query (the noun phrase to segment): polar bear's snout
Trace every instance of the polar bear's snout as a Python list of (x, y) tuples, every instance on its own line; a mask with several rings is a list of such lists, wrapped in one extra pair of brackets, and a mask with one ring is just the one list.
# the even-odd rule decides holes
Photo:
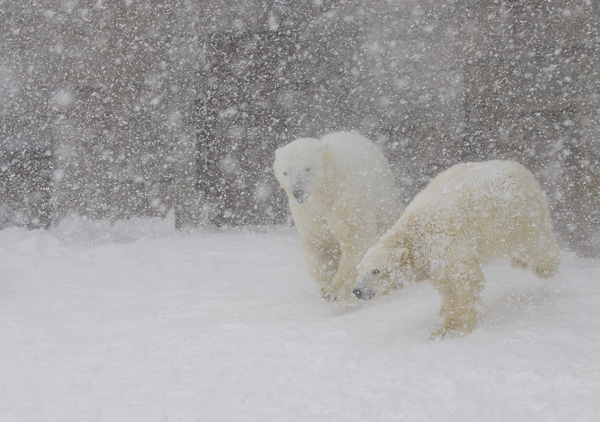
[(365, 290), (362, 290), (358, 288), (354, 288), (353, 290), (353, 294), (359, 299), (367, 301), (371, 299), (375, 294), (374, 292)]
[(292, 194), (298, 203), (302, 204), (308, 201), (308, 194), (305, 189), (299, 186), (294, 186), (292, 193)]
[(353, 294), (359, 299), (367, 301), (371, 299), (375, 296), (375, 293), (372, 289), (368, 287), (368, 283), (365, 282), (364, 278), (361, 278), (356, 284), (353, 289)]

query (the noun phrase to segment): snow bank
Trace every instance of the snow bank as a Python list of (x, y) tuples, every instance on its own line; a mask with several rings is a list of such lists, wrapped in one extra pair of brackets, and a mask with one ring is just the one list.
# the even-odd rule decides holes
[(251, 230), (175, 232), (170, 222), (145, 220), (114, 225), (73, 220), (51, 231), (0, 230), (0, 419), (10, 421), (281, 421), (509, 421), (594, 421), (600, 413), (600, 367), (599, 260), (584, 260), (565, 252), (560, 275), (548, 282), (499, 262), (485, 268), (488, 285), (482, 296), (480, 323), (472, 335), (461, 339), (431, 342), (428, 334), (438, 323), (439, 296), (426, 284), (410, 286), (397, 294), (341, 314), (319, 298), (304, 268), (298, 236), (292, 228), (273, 227)]

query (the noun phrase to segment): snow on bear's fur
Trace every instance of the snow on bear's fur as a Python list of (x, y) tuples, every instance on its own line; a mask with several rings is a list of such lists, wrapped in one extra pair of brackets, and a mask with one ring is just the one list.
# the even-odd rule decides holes
[(442, 297), (441, 314), (445, 321), (443, 327), (431, 336), (436, 337), (465, 335), (473, 331), (479, 294), (485, 282), (480, 266), (502, 256), (508, 256), (513, 266), (524, 267), (530, 266), (535, 274), (544, 278), (553, 276), (557, 271), (559, 260), (559, 250), (552, 230), (546, 197), (529, 171), (518, 163), (504, 161), (459, 164), (440, 174), (409, 204), (397, 223), (367, 252), (358, 266), (359, 274), (353, 293), (362, 300), (369, 300), (376, 294), (387, 293), (393, 283), (395, 288), (407, 282), (429, 280)]
[(335, 132), (320, 139), (306, 138), (298, 139), (277, 150), (274, 165), (275, 175), (288, 196), (293, 219), (299, 232), (309, 274), (321, 285), (323, 298), (344, 303), (356, 299), (352, 294), (352, 288), (358, 275), (356, 266), (369, 247), (397, 221), (402, 209), (398, 187), (385, 157), (373, 143), (359, 134), (351, 132)]

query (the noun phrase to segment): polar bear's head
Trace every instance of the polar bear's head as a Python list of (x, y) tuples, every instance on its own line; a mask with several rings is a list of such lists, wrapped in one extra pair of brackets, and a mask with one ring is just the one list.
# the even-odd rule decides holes
[(380, 242), (369, 249), (357, 267), (359, 275), (353, 290), (354, 295), (358, 298), (364, 300), (370, 300), (376, 295), (384, 295), (395, 289), (401, 288), (406, 283), (415, 279), (415, 274), (413, 267), (409, 249), (385, 241), (383, 238)]
[(327, 146), (322, 140), (310, 138), (302, 138), (296, 140), (285, 146), (278, 149), (275, 156), (274, 166), (275, 176), (290, 198), (294, 198), (298, 203), (302, 204), (307, 202), (315, 191), (321, 184), (325, 175), (326, 162), (325, 157)]

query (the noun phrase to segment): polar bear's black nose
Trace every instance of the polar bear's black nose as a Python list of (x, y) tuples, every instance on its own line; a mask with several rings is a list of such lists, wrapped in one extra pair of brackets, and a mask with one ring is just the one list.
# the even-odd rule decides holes
[(370, 300), (374, 295), (374, 293), (370, 292), (366, 292), (358, 288), (354, 288), (356, 289), (353, 289), (353, 293), (358, 299), (365, 300)]
[(305, 203), (307, 200), (308, 196), (303, 189), (297, 188), (298, 189), (294, 189), (292, 193), (294, 197), (297, 201), (299, 203)]

